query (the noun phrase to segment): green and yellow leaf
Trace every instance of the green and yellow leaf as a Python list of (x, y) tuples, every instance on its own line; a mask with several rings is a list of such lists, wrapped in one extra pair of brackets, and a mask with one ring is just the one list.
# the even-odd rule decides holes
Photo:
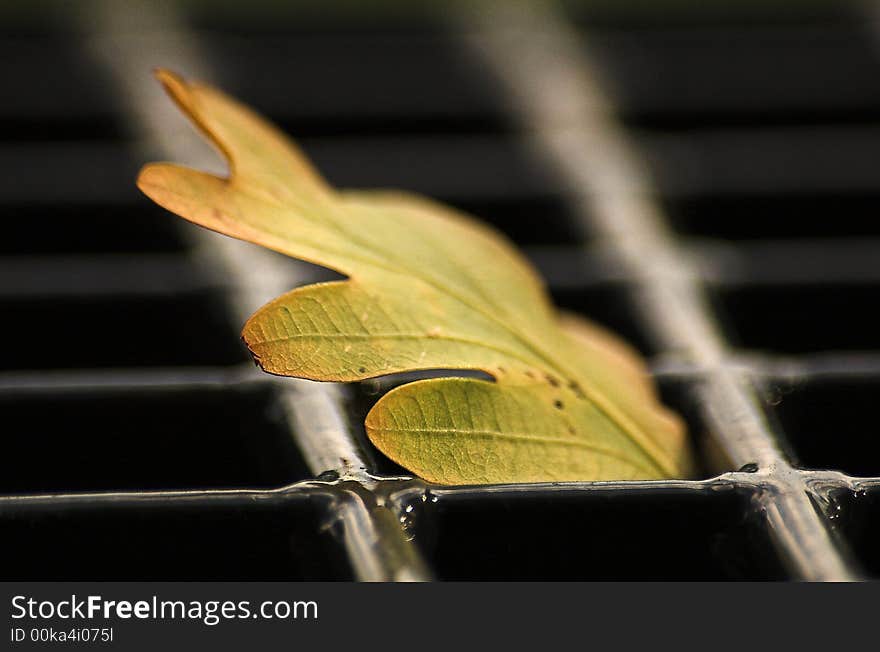
[(244, 325), (243, 338), (258, 364), (268, 373), (324, 381), (356, 381), (394, 373), (436, 369), (479, 370), (494, 380), (441, 378), (407, 383), (387, 393), (369, 412), (365, 424), (369, 438), (384, 454), (428, 481), (447, 484), (686, 477), (690, 471), (689, 452), (682, 421), (660, 404), (640, 358), (615, 336), (576, 316), (558, 314), (532, 267), (500, 234), (464, 215), (421, 197), (400, 192), (335, 190), (326, 183), (297, 148), (282, 133), (246, 107), (209, 86), (188, 82), (167, 71), (157, 74), (174, 100), (226, 157), (231, 172), (228, 179), (166, 163), (145, 165), (137, 182), (141, 190), (160, 205), (197, 224), (335, 270), (348, 279), (298, 288), (265, 305)]

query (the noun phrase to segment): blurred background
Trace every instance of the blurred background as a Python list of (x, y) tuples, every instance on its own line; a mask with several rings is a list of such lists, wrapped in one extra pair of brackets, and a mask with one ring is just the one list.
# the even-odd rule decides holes
[[(423, 193), (472, 213), (504, 231), (535, 262), (559, 305), (581, 312), (622, 334), (648, 357), (667, 402), (683, 412), (700, 440), (711, 431), (688, 396), (686, 362), (652, 327), (626, 268), (607, 246), (610, 236), (541, 142), (540, 125), (509, 86), (517, 72), (516, 49), (486, 53), (482, 33), (504, 19), (484, 3), (324, 2), (5, 2), (0, 5), (0, 387), (0, 494), (19, 495), (57, 492), (275, 487), (333, 468), (289, 432), (318, 418), (279, 399), (277, 382), (258, 379), (237, 334), (250, 309), (296, 284), (323, 278), (320, 270), (247, 253), (224, 253), (226, 244), (156, 207), (133, 186), (138, 168), (159, 158), (223, 169), (171, 107), (149, 71), (157, 64), (214, 83), (271, 118), (300, 143), (324, 175), (340, 187), (393, 187)], [(602, 95), (602, 115), (644, 170), (651, 213), (705, 291), (708, 312), (739, 361), (753, 366), (761, 406), (786, 457), (797, 466), (880, 477), (880, 451), (871, 417), (880, 392), (880, 164), (880, 4), (869, 2), (567, 2), (559, 14)], [(370, 473), (403, 473), (374, 450), (357, 429), (383, 384), (366, 382), (336, 402)], [(19, 555), (84, 526), (61, 518), (2, 526)], [(866, 552), (880, 536), (860, 510), (849, 544), (867, 567), (877, 569), (880, 560)], [(701, 446), (704, 476), (737, 468), (742, 461), (710, 443)], [(276, 551), (255, 550), (241, 575), (277, 572)], [(200, 535), (183, 533), (177, 544), (195, 551), (186, 568), (209, 568)], [(747, 576), (777, 576), (781, 571), (764, 554), (737, 567)], [(464, 552), (437, 563), (446, 576), (479, 577), (480, 567), (463, 569)], [(184, 517), (136, 531), (161, 549), (164, 530), (183, 527)], [(555, 92), (554, 69), (532, 70), (535, 93)], [(94, 517), (95, 537), (133, 524)], [(689, 506), (661, 528), (694, 527)], [(333, 576), (338, 560), (291, 575)], [(731, 525), (707, 506), (710, 534)], [(501, 554), (482, 573), (504, 575), (508, 559)], [(707, 558), (694, 576), (723, 574), (700, 546)], [(625, 516), (606, 515), (625, 536), (631, 533)], [(222, 518), (214, 534), (239, 539)], [(177, 568), (170, 552), (163, 562), (166, 574)], [(54, 572), (72, 572), (62, 559)], [(77, 539), (85, 556), (90, 540)]]

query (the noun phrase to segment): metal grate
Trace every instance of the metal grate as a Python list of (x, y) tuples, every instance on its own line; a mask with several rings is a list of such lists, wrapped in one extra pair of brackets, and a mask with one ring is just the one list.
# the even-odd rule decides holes
[[(880, 198), (880, 178), (869, 157), (877, 132), (879, 48), (863, 17), (847, 6), (776, 18), (755, 9), (726, 16), (706, 13), (562, 13), (541, 3), (460, 9), (446, 23), (427, 17), (354, 27), (341, 20), (291, 20), (158, 10), (155, 3), (84, 2), (72, 29), (38, 23), (35, 31), (0, 35), (0, 65), (16, 70), (20, 92), (0, 110), (0, 205), (8, 233), (0, 244), (0, 334), (8, 345), (0, 372), (0, 414), (6, 435), (0, 466), (0, 542), (6, 579), (775, 579), (846, 579), (880, 574), (877, 552), (880, 467), (867, 416), (880, 387), (875, 297), (880, 279), (878, 229), (868, 209)], [(263, 110), (297, 138), (334, 183), (347, 186), (398, 186), (429, 194), (485, 217), (520, 243), (546, 276), (557, 303), (584, 312), (630, 338), (651, 360), (665, 401), (684, 413), (703, 453), (705, 480), (436, 488), (412, 479), (372, 449), (359, 425), (383, 384), (345, 387), (270, 377), (256, 372), (237, 343), (239, 324), (266, 300), (323, 274), (252, 246), (215, 236), (161, 214), (131, 188), (138, 163), (158, 157), (217, 167), (145, 73), (157, 64), (215, 82)]]

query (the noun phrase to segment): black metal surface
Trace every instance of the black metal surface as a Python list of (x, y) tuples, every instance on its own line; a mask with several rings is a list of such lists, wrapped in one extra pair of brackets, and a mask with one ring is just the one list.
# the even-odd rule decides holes
[[(275, 395), (275, 381), (250, 377), (229, 302), (236, 280), (219, 281), (203, 270), (191, 243), (192, 227), (151, 207), (132, 187), (139, 155), (114, 85), (91, 70), (77, 35), (57, 28), (0, 38), (23, 92), (0, 112), (0, 270), (15, 271), (0, 280), (0, 338), (8, 344), (0, 363), (0, 420), (5, 434), (0, 468), (0, 549), (4, 579), (352, 579), (358, 564), (339, 531), (339, 510), (356, 498), (385, 520), (387, 508), (437, 579), (779, 579), (791, 577), (791, 560), (775, 548), (760, 512), (761, 479), (637, 485), (440, 489), (393, 478), (405, 472), (374, 451), (358, 427), (375, 394), (372, 384), (356, 388), (348, 416), (376, 486), (354, 489), (331, 473), (281, 492), (268, 491), (312, 477)], [(851, 350), (857, 357), (878, 348), (876, 304), (879, 278), (869, 273), (876, 222), (872, 218), (880, 183), (872, 153), (880, 98), (880, 51), (854, 13), (802, 15), (689, 17), (672, 24), (642, 15), (582, 19), (623, 117), (654, 167), (672, 223), (696, 257), (721, 240), (727, 258), (708, 255), (707, 277), (731, 341), (764, 357), (749, 358), (766, 391), (764, 406), (797, 466), (880, 477), (869, 411), (880, 389), (880, 367), (853, 379), (845, 365), (821, 368), (806, 353)], [(585, 263), (582, 248), (593, 241), (569, 212), (562, 186), (523, 145), (493, 78), (441, 23), (424, 20), (356, 27), (344, 21), (237, 20), (193, 15), (188, 26), (219, 74), (216, 82), (266, 113), (297, 138), (332, 182), (356, 187), (391, 186), (427, 193), (484, 217), (524, 247), (547, 273), (556, 302), (613, 328), (655, 361), (672, 353), (658, 346), (645, 326), (637, 288), (605, 264), (601, 244)], [(817, 507), (868, 574), (878, 574), (875, 490), (852, 492), (843, 479)], [(701, 452), (702, 477), (730, 470), (712, 451), (710, 428), (694, 405), (696, 379), (684, 369), (662, 376), (663, 399), (684, 414)], [(786, 268), (791, 242), (812, 238), (838, 240), (841, 255), (810, 266), (795, 284)], [(839, 272), (852, 240), (861, 237), (863, 265)], [(785, 355), (797, 373), (778, 373), (777, 355)], [(53, 102), (57, 89), (72, 86), (70, 102)], [(185, 380), (208, 367), (210, 382)]]
[(727, 486), (701, 489), (623, 489), (587, 493), (577, 490), (565, 491), (429, 493), (427, 500), (418, 499), (404, 507), (406, 524), (441, 579), (465, 580), (477, 577), (496, 581), (515, 577), (528, 580), (669, 580), (782, 579), (786, 573), (759, 523), (754, 520), (750, 491)]
[(189, 389), (162, 387), (113, 388), (20, 394), (10, 392), (0, 398), (0, 405), (9, 434), (5, 439), (6, 454), (0, 464), (1, 493), (34, 493), (78, 491), (277, 487), (310, 476), (291, 439), (270, 386), (229, 384)]
[(327, 498), (300, 494), (273, 501), (257, 498), (205, 501), (104, 502), (85, 505), (22, 509), (6, 509), (0, 526), (4, 555), (17, 561), (4, 569), (5, 580), (45, 578), (56, 580), (170, 579), (179, 580), (304, 580), (351, 579), (351, 569), (325, 518), (334, 506)]

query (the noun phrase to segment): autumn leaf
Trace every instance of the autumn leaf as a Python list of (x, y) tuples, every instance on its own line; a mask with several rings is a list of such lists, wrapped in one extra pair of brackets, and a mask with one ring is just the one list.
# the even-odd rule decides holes
[(166, 163), (145, 165), (137, 181), (141, 190), (160, 205), (194, 223), (335, 270), (348, 279), (296, 288), (260, 309), (245, 325), (242, 337), (259, 365), (269, 373), (315, 380), (349, 382), (414, 370), (453, 369), (485, 371), (494, 381), (456, 377), (421, 380), (402, 385), (383, 396), (366, 416), (365, 427), (370, 440), (387, 456), (428, 481), (447, 484), (685, 477), (690, 471), (688, 446), (681, 421), (660, 404), (640, 358), (613, 335), (575, 316), (558, 314), (534, 270), (503, 236), (454, 210), (417, 196), (394, 191), (337, 190), (324, 181), (294, 144), (254, 112), (209, 86), (185, 81), (167, 70), (157, 74), (170, 95), (229, 161), (229, 179)]

